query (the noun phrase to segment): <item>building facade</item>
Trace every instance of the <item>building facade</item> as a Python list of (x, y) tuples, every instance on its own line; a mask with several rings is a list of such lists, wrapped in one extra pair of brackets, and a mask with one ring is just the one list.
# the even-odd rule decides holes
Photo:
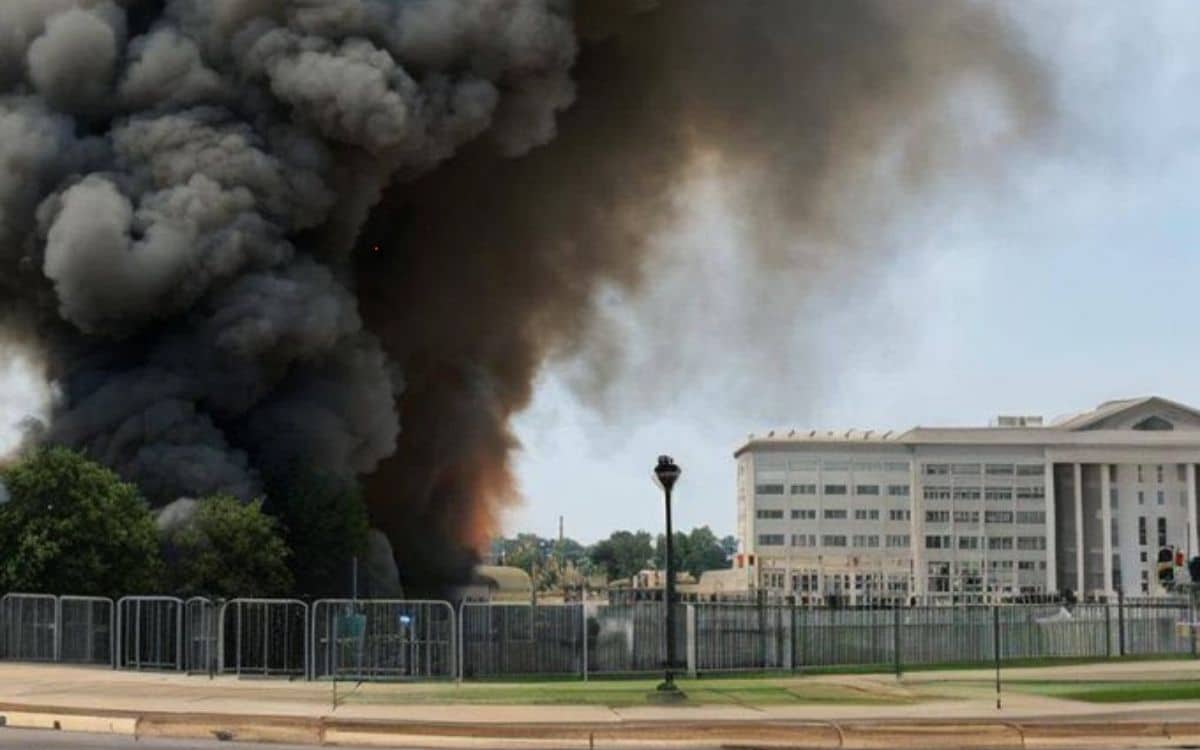
[(1071, 592), (1082, 596), (1160, 596), (1156, 572), (1158, 551), (1167, 545), (1190, 556), (1199, 554), (1196, 467), (1200, 462), (1200, 411), (1159, 397), (1109, 401), (1093, 410), (1047, 424), (1037, 417), (1000, 417), (993, 426), (976, 428), (914, 428), (906, 431), (778, 432), (751, 438), (736, 451), (739, 552), (737, 565), (754, 567), (757, 587), (811, 602), (837, 600), (853, 603), (876, 601), (967, 602)]

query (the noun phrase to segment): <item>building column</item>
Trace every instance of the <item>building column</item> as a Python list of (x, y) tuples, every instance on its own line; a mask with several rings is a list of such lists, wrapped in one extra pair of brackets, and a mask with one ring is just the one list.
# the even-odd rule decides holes
[(1200, 543), (1198, 543), (1198, 533), (1197, 504), (1196, 471), (1196, 464), (1188, 463), (1186, 469), (1187, 497), (1188, 555), (1193, 556), (1200, 555)]
[(910, 596), (915, 597), (919, 603), (924, 603), (927, 592), (927, 569), (924, 563), (923, 546), (924, 509), (923, 492), (919, 479), (920, 475), (917, 457), (914, 452), (910, 457), (910, 496), (909, 500), (910, 514), (910, 555), (912, 562), (912, 589)]
[(1054, 462), (1047, 459), (1044, 473), (1045, 489), (1044, 498), (1045, 502), (1046, 560), (1046, 569), (1045, 584), (1047, 593), (1054, 593), (1058, 591), (1057, 572), (1056, 517), (1055, 502)]
[(1084, 567), (1085, 559), (1083, 509), (1082, 474), (1082, 465), (1078, 463), (1073, 463), (1073, 492), (1075, 523), (1076, 553), (1076, 596), (1083, 599), (1085, 588), (1085, 572)]
[(1111, 597), (1115, 596), (1113, 581), (1112, 558), (1112, 522), (1110, 479), (1110, 464), (1100, 464), (1101, 478), (1101, 504), (1103, 563), (1103, 575), (1104, 589), (1106, 596)]

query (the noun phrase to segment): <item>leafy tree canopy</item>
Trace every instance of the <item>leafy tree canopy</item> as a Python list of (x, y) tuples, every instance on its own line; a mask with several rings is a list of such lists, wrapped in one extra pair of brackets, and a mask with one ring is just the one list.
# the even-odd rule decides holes
[(0, 508), (0, 590), (103, 596), (149, 593), (158, 586), (161, 569), (158, 535), (152, 513), (134, 485), (121, 481), (115, 473), (74, 451), (59, 446), (36, 450), (1, 473), (9, 498)]
[(625, 531), (616, 531), (610, 535), (608, 539), (599, 542), (591, 547), (589, 555), (593, 564), (596, 568), (604, 571), (610, 580), (631, 577), (649, 565), (654, 555), (651, 535), (644, 531), (633, 532)]
[(192, 517), (166, 533), (164, 541), (171, 564), (167, 574), (170, 590), (181, 596), (204, 595), (214, 597), (262, 597), (283, 595), (291, 591), (292, 577), (288, 565), (289, 550), (281, 536), (275, 520), (263, 512), (261, 500), (245, 504), (230, 495), (218, 495), (200, 500)]

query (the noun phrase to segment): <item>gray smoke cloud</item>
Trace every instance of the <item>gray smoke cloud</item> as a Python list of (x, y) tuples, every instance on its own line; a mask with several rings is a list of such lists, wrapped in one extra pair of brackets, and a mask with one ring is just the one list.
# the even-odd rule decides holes
[[(558, 0), (8, 0), (0, 5), (0, 317), (9, 338), (34, 342), (62, 395), (41, 438), (81, 447), (140, 484), (157, 505), (222, 490), (245, 498), (261, 493), (270, 470), (294, 462), (343, 477), (368, 476), (372, 519), (386, 532), (404, 577), (429, 586), (460, 578), (516, 490), (507, 463), (516, 446), (506, 421), (528, 402), (534, 378), (547, 357), (593, 353), (594, 292), (606, 284), (636, 290), (651, 259), (651, 239), (676, 217), (671, 198), (703, 164), (716, 160), (742, 181), (736, 200), (751, 218), (747, 254), (774, 274), (795, 269), (793, 234), (846, 239), (858, 218), (853, 196), (883, 158), (889, 165), (886, 195), (916, 191), (934, 175), (996, 161), (1003, 145), (1028, 139), (1045, 112), (1037, 71), (1001, 17), (976, 3), (798, 2), (573, 2)], [(967, 152), (943, 101), (970, 82), (982, 82), (1011, 123), (988, 159)], [(604, 361), (596, 358), (590, 388), (606, 382)]]

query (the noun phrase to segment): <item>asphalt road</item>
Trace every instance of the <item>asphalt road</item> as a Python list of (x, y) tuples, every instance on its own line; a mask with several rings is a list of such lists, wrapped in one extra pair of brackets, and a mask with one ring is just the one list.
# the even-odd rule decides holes
[(0, 749), (13, 750), (28, 748), (43, 750), (217, 750), (312, 750), (311, 746), (302, 746), (271, 744), (249, 744), (214, 741), (145, 739), (139, 740), (129, 737), (100, 734), (70, 733), (50, 730), (31, 730), (0, 728)]

